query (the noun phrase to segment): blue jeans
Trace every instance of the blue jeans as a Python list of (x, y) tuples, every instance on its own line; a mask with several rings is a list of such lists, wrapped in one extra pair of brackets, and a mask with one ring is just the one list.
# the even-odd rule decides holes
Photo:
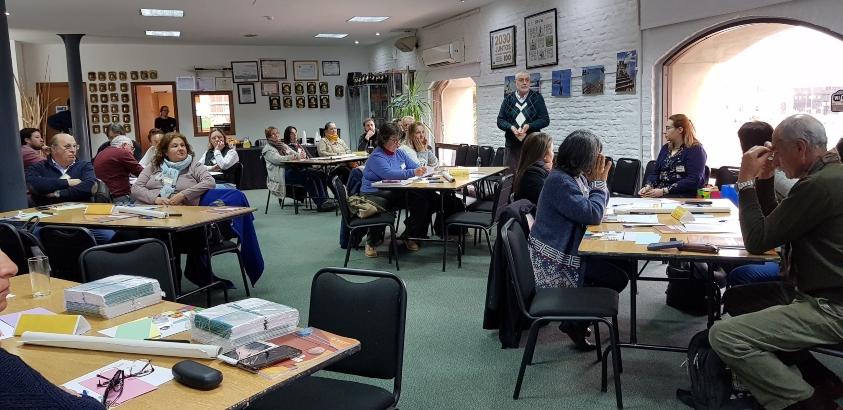
[(324, 183), (318, 172), (310, 169), (300, 169), (291, 167), (285, 169), (285, 180), (286, 184), (291, 184), (303, 186), (308, 194), (314, 201), (318, 207), (322, 206), (328, 196), (325, 187)]
[(769, 281), (777, 281), (781, 279), (779, 272), (779, 264), (775, 262), (767, 262), (763, 264), (751, 264), (740, 266), (729, 272), (726, 279), (728, 286)]

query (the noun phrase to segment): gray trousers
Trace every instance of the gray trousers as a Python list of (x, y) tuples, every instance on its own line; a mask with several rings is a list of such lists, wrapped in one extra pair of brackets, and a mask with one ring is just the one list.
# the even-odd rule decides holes
[(767, 410), (778, 410), (811, 397), (814, 391), (813, 387), (806, 382), (798, 370), (787, 366), (774, 353), (778, 351), (792, 352), (815, 346), (840, 343), (843, 339), (843, 305), (799, 293), (791, 304), (775, 306), (756, 312), (729, 318), (716, 323), (710, 330), (709, 341), (719, 356)]

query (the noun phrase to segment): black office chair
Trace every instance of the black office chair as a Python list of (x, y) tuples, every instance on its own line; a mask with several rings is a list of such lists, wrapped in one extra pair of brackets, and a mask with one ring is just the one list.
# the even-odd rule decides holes
[[(335, 189), (337, 196), (337, 205), (340, 209), (342, 218), (342, 222), (348, 230), (350, 237), (355, 230), (377, 227), (388, 227), (390, 235), (390, 250), (388, 254), (388, 262), (391, 263), (391, 259), (394, 255), (397, 272), (399, 267), (396, 239), (396, 232), (395, 223), (396, 215), (392, 212), (386, 212), (366, 218), (360, 218), (352, 214), (348, 206), (348, 196), (346, 188), (338, 176), (335, 176), (331, 181)], [(343, 267), (347, 267), (352, 246), (348, 245)]]
[(209, 245), (207, 248), (207, 255), (209, 260), (216, 256), (228, 253), (232, 253), (236, 254), (246, 295), (250, 298), (249, 282), (243, 262), (240, 246), (240, 238), (234, 230), (231, 221), (216, 223), (208, 226), (217, 232), (211, 236), (219, 240), (213, 242), (209, 241)]
[(466, 155), (465, 166), (473, 167), (477, 167), (477, 161), (479, 158), (479, 147), (476, 145), (469, 145)]
[(611, 166), (606, 182), (608, 188), (611, 193), (611, 189), (613, 181), (613, 177), (615, 170), (615, 162), (613, 158), (609, 156), (604, 157), (610, 162), (612, 166)]
[(72, 226), (52, 226), (48, 225), (41, 228), (39, 233), (40, 239), (50, 263), (53, 277), (79, 282), (83, 281), (79, 264), (79, 255), (84, 251), (98, 245), (95, 238), (87, 228)]
[(493, 166), (493, 162), (495, 154), (495, 149), (491, 146), (481, 146), (479, 149), (479, 155), (481, 159), (481, 166), (486, 167)]
[(239, 189), (241, 183), (243, 170), (243, 164), (239, 162), (226, 169), (223, 173), (223, 179), (227, 182), (235, 185), (235, 187)]
[(509, 219), (502, 230), (503, 242), (510, 273), (510, 279), (522, 315), (532, 322), (516, 382), (513, 398), (518, 400), (527, 364), (531, 365), (539, 331), (547, 322), (570, 321), (594, 323), (598, 358), (602, 363), (601, 391), (607, 391), (606, 357), (602, 356), (599, 336), (599, 323), (604, 323), (609, 330), (610, 346), (606, 354), (611, 350), (617, 407), (623, 409), (620, 377), (621, 367), (621, 360), (617, 330), (618, 294), (614, 290), (606, 288), (536, 288), (533, 270), (526, 237), (520, 225), (513, 219)]
[(722, 166), (715, 171), (715, 184), (719, 189), (724, 185), (733, 184), (737, 183), (738, 175), (740, 168), (731, 166)]
[[(251, 404), (250, 409), (275, 409), (283, 406), (299, 409), (397, 409), (401, 391), (406, 317), (407, 294), (406, 287), (400, 278), (388, 272), (335, 268), (325, 268), (317, 272), (312, 282), (308, 325), (335, 334), (360, 340), (361, 351), (326, 368), (330, 371), (364, 377), (393, 381), (393, 387), (391, 392), (383, 388), (359, 382), (315, 376), (305, 377), (271, 393)], [(366, 282), (359, 282), (360, 278), (373, 279)], [(355, 281), (347, 280), (344, 276), (352, 277)]]
[(638, 195), (639, 186), (639, 182), (641, 178), (641, 163), (638, 159), (626, 158), (619, 158), (616, 163), (612, 177), (612, 184), (610, 190), (612, 196), (630, 197)]
[(504, 166), (505, 156), (505, 151), (506, 151), (505, 147), (498, 147), (495, 151), (493, 162), (492, 161), (492, 166), (501, 167), (499, 166)]
[(456, 151), (455, 161), (454, 166), (467, 166), (467, 157), (469, 148), (468, 144), (460, 144)]
[(646, 165), (645, 170), (642, 176), (641, 186), (643, 186), (645, 182), (646, 177), (651, 174), (655, 171), (656, 161), (654, 160), (650, 160)]
[(98, 178), (92, 188), (92, 193), (91, 202), (98, 203), (112, 203), (112, 197), (109, 189), (105, 182)]
[(0, 223), (0, 249), (14, 262), (18, 269), (18, 274), (23, 274), (28, 273), (28, 264), (27, 259), (33, 256), (26, 249), (16, 227), (5, 223)]
[[(487, 245), (490, 255), (492, 254), (492, 248), (490, 242), (490, 232), (496, 221), (501, 210), (508, 204), (510, 195), (512, 190), (512, 174), (503, 177), (500, 183), (495, 190), (493, 207), (491, 212), (460, 212), (453, 214), (446, 219), (444, 235), (450, 232), (450, 227), (453, 226), (482, 229), (486, 234), (486, 239)], [(460, 242), (458, 245), (458, 267), (461, 267), (461, 256), (465, 247), (464, 240), (464, 234), (461, 234)], [(448, 241), (443, 239), (443, 273), (446, 269), (447, 247)]]
[(318, 150), (316, 146), (312, 144), (303, 144), (302, 147), (304, 147), (307, 153), (310, 158), (317, 158), (320, 156)]
[(256, 139), (254, 143), (254, 147), (261, 147), (267, 144), (268, 143), (266, 138), (261, 138), (263, 139)]
[(82, 279), (85, 283), (118, 274), (132, 275), (156, 279), (159, 283), (164, 294), (164, 299), (170, 301), (176, 301), (182, 297), (177, 294), (171, 269), (169, 252), (165, 243), (157, 239), (148, 238), (96, 246), (83, 251), (79, 257)]
[[(286, 192), (285, 196), (277, 198), (282, 211), (284, 209), (285, 199), (289, 197), (289, 198), (293, 199), (294, 211), (295, 215), (299, 213), (299, 202), (303, 203), (308, 198), (304, 186), (292, 184), (286, 184), (285, 192)], [(265, 215), (268, 214), (268, 208), (271, 197), (273, 194), (271, 190), (267, 189), (267, 195), (265, 207)], [(261, 156), (262, 167), (266, 168), (266, 162), (265, 157)]]

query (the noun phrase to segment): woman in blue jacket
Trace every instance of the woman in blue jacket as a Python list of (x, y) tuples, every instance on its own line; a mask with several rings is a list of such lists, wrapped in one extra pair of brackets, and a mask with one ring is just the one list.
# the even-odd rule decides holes
[(665, 130), (664, 136), (667, 142), (662, 148), (652, 171), (645, 176), (645, 185), (638, 193), (643, 197), (656, 198), (665, 196), (682, 197), (696, 197), (697, 190), (706, 184), (705, 175), (705, 168), (707, 156), (700, 142), (696, 139), (694, 126), (689, 118), (683, 114), (676, 114), (669, 117)]

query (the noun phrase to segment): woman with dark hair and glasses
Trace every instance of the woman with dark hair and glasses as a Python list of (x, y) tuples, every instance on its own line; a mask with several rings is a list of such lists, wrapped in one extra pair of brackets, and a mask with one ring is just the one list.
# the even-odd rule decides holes
[[(625, 288), (628, 281), (624, 269), (597, 258), (581, 258), (578, 254), (578, 248), (588, 225), (601, 224), (609, 197), (606, 180), (612, 165), (602, 154), (602, 144), (596, 135), (586, 130), (578, 130), (568, 135), (559, 147), (555, 166), (546, 179), (538, 201), (536, 219), (529, 236), (529, 250), (537, 287), (545, 288), (564, 287), (607, 287), (619, 292)], [(581, 351), (594, 348), (585, 340), (588, 333), (586, 323), (564, 323), (559, 327), (569, 335)]]

